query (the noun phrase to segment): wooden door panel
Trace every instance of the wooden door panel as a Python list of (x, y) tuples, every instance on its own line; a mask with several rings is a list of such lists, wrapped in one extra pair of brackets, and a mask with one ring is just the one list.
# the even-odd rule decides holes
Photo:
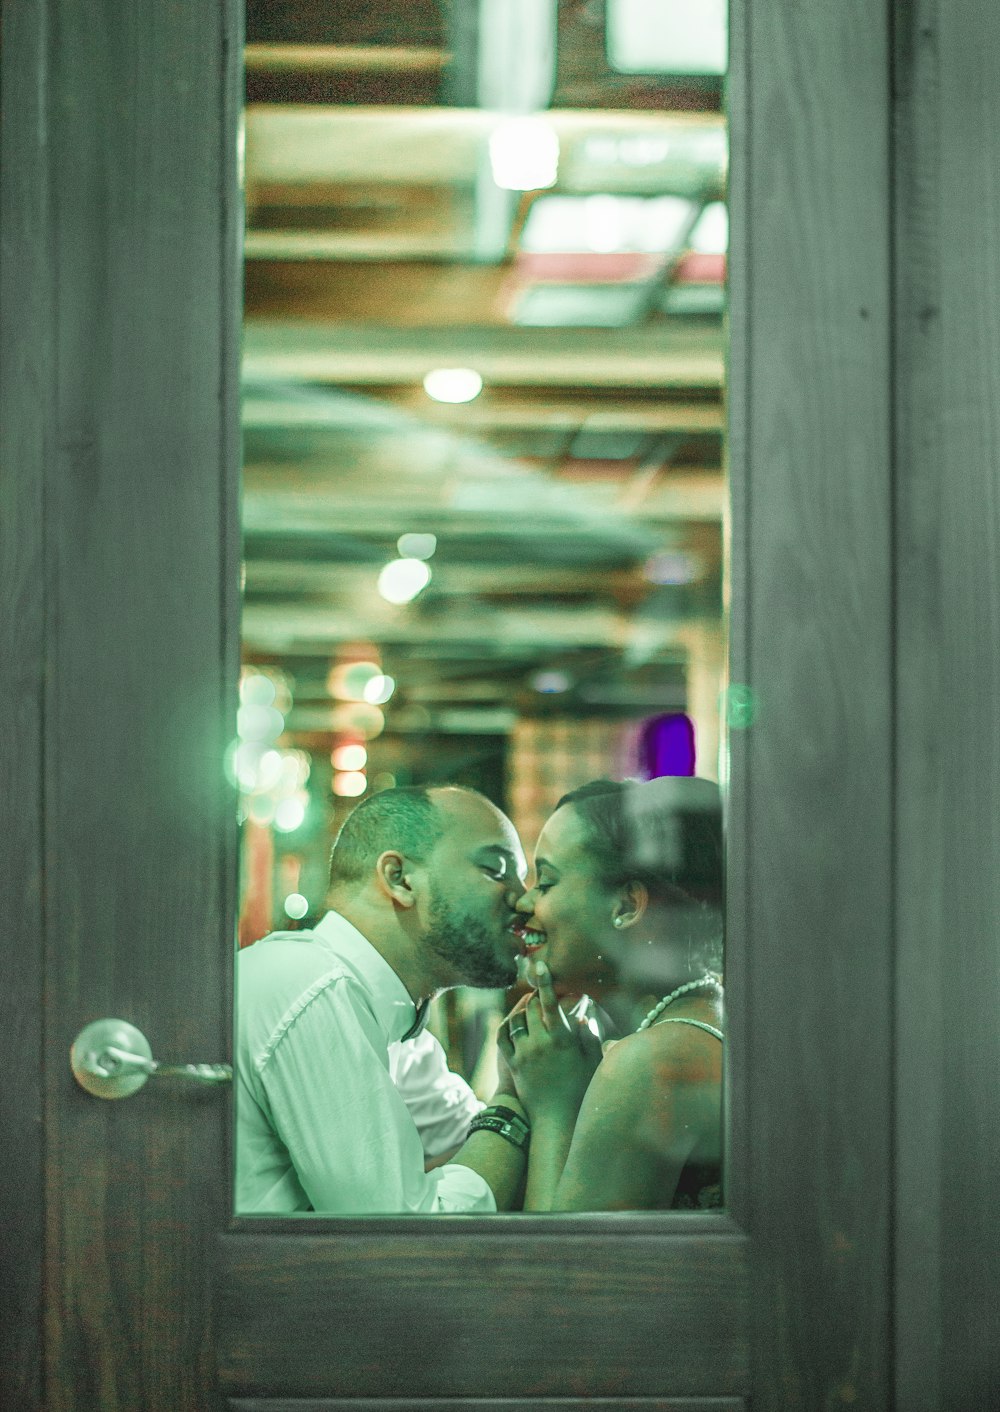
[(1000, 914), (1000, 760), (997, 721), (1000, 677), (1000, 498), (997, 494), (1000, 276), (995, 235), (1000, 214), (1000, 91), (996, 76), (1000, 10), (992, 0), (917, 0), (901, 9), (896, 31), (897, 149), (896, 205), (897, 473), (895, 480), (897, 627), (899, 646), (895, 849), (898, 932), (896, 984), (896, 1190), (894, 1339), (898, 1405), (911, 1412), (1000, 1406), (1000, 1127), (996, 1120), (1000, 1067), (998, 918)]
[(724, 1216), (663, 1218), (659, 1232), (643, 1216), (585, 1223), (574, 1217), (569, 1233), (554, 1233), (561, 1218), (493, 1217), (490, 1222), (441, 1219), (391, 1235), (395, 1221), (357, 1234), (311, 1218), (318, 1231), (290, 1234), (288, 1224), (241, 1222), (241, 1229), (222, 1238), (217, 1310), (221, 1384), (231, 1394), (266, 1396), (553, 1397), (570, 1392), (580, 1397), (744, 1394), (748, 1387), (746, 1242)]
[(731, 672), (753, 695), (732, 721), (727, 908), (727, 997), (733, 1133), (726, 1199), (749, 1234), (753, 1406), (787, 1412), (848, 1405), (876, 1409), (891, 1406), (892, 937), (893, 531), (889, 490), (892, 461), (890, 7), (862, 0), (743, 0), (732, 7), (729, 441), (732, 495)]
[(227, 1402), (228, 1412), (745, 1412), (749, 1404), (742, 1398), (669, 1397), (629, 1398), (540, 1398), (520, 1399), (481, 1398), (455, 1399), (402, 1397), (398, 1398), (277, 1399), (235, 1398)]
[[(731, 829), (729, 1217), (468, 1222), (231, 1224), (223, 1239), (216, 1311), (223, 1391), (235, 1408), (568, 1408), (584, 1397), (605, 1408), (736, 1409), (752, 1394), (755, 1409), (890, 1405), (892, 1161), (909, 1163), (909, 1195), (937, 1203), (942, 1136), (948, 1136), (962, 1209), (990, 1220), (996, 1168), (970, 1105), (989, 1106), (990, 1022), (996, 956), (976, 877), (991, 868), (993, 780), (962, 755), (892, 813), (893, 691), (889, 273), (891, 187), (888, 6), (766, 0), (734, 5), (731, 317), (734, 675), (756, 689), (757, 720), (734, 739)], [(235, 343), (238, 316), (235, 75), (239, 9), (76, 0), (3, 3), (2, 479), (3, 697), (12, 717), (1, 747), (14, 1017), (3, 1029), (5, 1079), (19, 1100), (4, 1117), (3, 1221), (9, 1257), (0, 1402), (18, 1412), (202, 1412), (216, 1405), (210, 1237), (229, 1224), (224, 1100), (155, 1086), (122, 1105), (99, 1104), (72, 1085), (66, 1049), (80, 1025), (105, 1013), (139, 1022), (162, 1059), (222, 1059), (227, 1045), (235, 824), (219, 767), (235, 691), (237, 606)], [(939, 824), (961, 812), (965, 795), (977, 803), (951, 844), (979, 865), (963, 882), (963, 968), (953, 969), (947, 1018), (962, 1035), (963, 1100), (946, 1108), (945, 1061), (935, 1051), (902, 1096), (898, 1150), (892, 1151), (892, 847), (912, 870), (924, 810)], [(978, 599), (996, 599), (968, 569), (962, 536), (978, 527), (977, 558), (993, 562), (992, 464), (970, 420), (950, 470), (975, 469), (945, 543), (954, 556), (940, 573), (949, 650), (935, 665), (943, 701), (974, 663), (982, 672), (967, 729), (991, 741), (996, 616), (975, 622)], [(900, 1229), (900, 1251), (933, 1289), (900, 1356), (926, 1334), (932, 1375), (957, 1370), (935, 1350), (942, 1301), (956, 1324), (967, 1266), (988, 1312), (992, 1231), (937, 1207), (932, 1249), (916, 1260), (918, 1210)], [(928, 402), (981, 305), (975, 264), (940, 286), (960, 310), (921, 363)], [(935, 737), (918, 654), (910, 654), (903, 761), (916, 777)], [(917, 1057), (928, 1025), (913, 984), (916, 950), (899, 972), (904, 1059)], [(918, 280), (902, 291), (912, 340), (938, 317)], [(988, 399), (974, 379), (989, 327), (949, 376), (969, 380), (970, 419)], [(942, 545), (933, 515), (910, 552), (915, 575)], [(935, 896), (930, 876), (901, 916), (914, 933)], [(930, 444), (908, 500), (910, 531), (937, 454)], [(996, 1344), (972, 1321), (954, 1348), (984, 1358)], [(932, 960), (950, 969), (952, 936), (938, 917)], [(945, 1118), (918, 1124), (924, 1079)], [(914, 1186), (926, 1131), (939, 1164)], [(949, 92), (963, 92), (952, 29)]]
[(0, 1107), (0, 1222), (4, 1276), (0, 1283), (0, 1406), (18, 1412), (40, 1405), (44, 1351), (42, 1335), (43, 1273), (37, 1254), (44, 1244), (44, 1173), (42, 992), (44, 972), (39, 920), (43, 913), (44, 812), (40, 786), (44, 764), (43, 670), (40, 649), (45, 627), (43, 514), (47, 419), (44, 391), (52, 379), (52, 294), (45, 240), (45, 194), (36, 177), (43, 169), (46, 140), (43, 94), (37, 81), (47, 40), (42, 14), (23, 4), (14, 15), (5, 6), (0, 54), (0, 228), (3, 238), (0, 265), (0, 692), (7, 721), (0, 748), (0, 826), (4, 855), (0, 879), (0, 909), (7, 934), (0, 949), (0, 991), (5, 1001), (0, 1036), (0, 1066), (5, 1092)]

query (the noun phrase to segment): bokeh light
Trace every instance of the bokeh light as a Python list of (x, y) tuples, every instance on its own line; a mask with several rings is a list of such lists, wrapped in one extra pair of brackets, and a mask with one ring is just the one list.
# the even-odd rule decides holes
[(367, 749), (360, 743), (347, 743), (334, 748), (331, 757), (331, 762), (335, 769), (345, 771), (355, 771), (363, 769), (367, 762)]
[(507, 118), (501, 121), (489, 136), (489, 151), (493, 180), (499, 188), (516, 191), (540, 190), (554, 186), (558, 177), (559, 141), (553, 125), (543, 117), (527, 115)]
[(424, 390), (433, 400), (449, 404), (460, 404), (472, 401), (483, 389), (483, 380), (480, 374), (473, 369), (463, 368), (442, 368), (429, 371), (423, 379)]
[(332, 784), (333, 793), (340, 797), (358, 797), (364, 793), (368, 784), (367, 777), (362, 771), (342, 771), (334, 774)]
[(334, 699), (359, 702), (365, 699), (365, 688), (372, 679), (381, 676), (381, 667), (370, 659), (336, 664), (327, 676), (327, 690)]
[(274, 681), (269, 677), (259, 673), (249, 672), (243, 676), (240, 686), (240, 700), (243, 705), (268, 707), (274, 704), (277, 692)]
[(301, 826), (305, 819), (307, 806), (306, 800), (299, 794), (279, 800), (274, 810), (274, 827), (279, 831), (285, 833), (293, 832)]
[(384, 714), (379, 707), (362, 702), (342, 703), (332, 711), (331, 718), (331, 729), (336, 733), (344, 733), (370, 740), (379, 735), (384, 728), (385, 722)]
[(274, 742), (284, 731), (284, 716), (274, 707), (255, 704), (248, 704), (240, 707), (237, 713), (237, 731), (242, 740), (250, 742)]
[(411, 601), (430, 581), (431, 571), (424, 561), (412, 558), (399, 558), (386, 565), (379, 574), (378, 583), (378, 591), (385, 600), (396, 605), (401, 605)]
[(396, 683), (393, 677), (385, 674), (381, 674), (369, 680), (364, 691), (364, 700), (370, 704), (378, 706), (387, 703), (394, 692)]
[(309, 909), (309, 904), (304, 894), (293, 892), (284, 898), (284, 911), (288, 917), (296, 920), (305, 917)]
[(426, 560), (432, 557), (437, 547), (437, 537), (431, 533), (405, 533), (397, 539), (397, 549), (400, 556), (404, 558), (413, 558), (421, 560)]
[(537, 692), (541, 694), (559, 694), (567, 691), (572, 684), (570, 677), (565, 672), (555, 671), (538, 671), (529, 678), (530, 685)]

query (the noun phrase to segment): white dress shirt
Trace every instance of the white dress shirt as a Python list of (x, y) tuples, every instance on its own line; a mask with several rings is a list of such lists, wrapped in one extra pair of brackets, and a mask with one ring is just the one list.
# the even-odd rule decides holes
[(414, 1024), (415, 1006), (397, 975), (365, 938), (339, 914), (328, 912), (313, 931), (275, 932), (239, 952), (237, 971), (237, 1161), (236, 1204), (238, 1212), (285, 1212), (309, 1210), (333, 1214), (496, 1211), (492, 1190), (481, 1176), (460, 1164), (448, 1164), (426, 1174), (420, 1136), (390, 1073), (389, 1050)]
[(464, 1144), (471, 1121), (485, 1106), (462, 1076), (450, 1070), (443, 1047), (429, 1029), (425, 1029), (412, 1039), (397, 1041), (389, 1045), (389, 1071), (394, 1084), (403, 1099), (419, 1133), (425, 1157), (436, 1158)]

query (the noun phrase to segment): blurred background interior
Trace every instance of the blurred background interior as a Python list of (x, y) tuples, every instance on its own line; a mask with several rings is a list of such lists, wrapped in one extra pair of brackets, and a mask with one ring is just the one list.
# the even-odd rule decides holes
[[(693, 773), (718, 779), (725, 652), (724, 288), (726, 255), (725, 4), (709, 0), (332, 0), (248, 0), (246, 42), (243, 671), (238, 735), (229, 764), (239, 791), (242, 840), (240, 944), (278, 927), (305, 926), (322, 914), (330, 843), (348, 811), (367, 793), (395, 784), (461, 782), (482, 790), (510, 814), (528, 852), (558, 796), (590, 778)], [(434, 1023), (455, 1067), (475, 1076), (490, 1019), (503, 1012), (503, 995), (455, 993), (438, 1002)]]

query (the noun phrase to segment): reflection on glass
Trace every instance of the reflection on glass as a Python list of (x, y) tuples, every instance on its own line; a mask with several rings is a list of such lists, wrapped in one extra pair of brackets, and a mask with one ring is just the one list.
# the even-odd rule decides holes
[[(480, 17), (491, 44), (474, 53), (468, 27), (448, 31), (439, 5), (409, 5), (405, 46), (388, 17), (376, 36), (355, 16), (249, 1), (248, 54), (244, 486), (245, 586), (239, 732), (227, 762), (241, 814), (239, 1041), (243, 1046), (240, 1209), (357, 1212), (703, 1208), (720, 1204), (721, 928), (720, 703), (724, 687), (722, 318), (727, 234), (719, 18), (670, 50), (686, 7), (673, 4), (642, 69), (643, 0), (608, 7), (607, 36), (586, 7), (532, 1), (529, 29)], [(310, 1007), (332, 965), (347, 977), (325, 1012)], [(557, 1054), (549, 1022), (565, 1013), (574, 1052)], [(332, 1043), (348, 1046), (333, 1077), (322, 1068)], [(375, 866), (385, 853), (402, 858), (398, 878)], [(316, 963), (316, 926), (335, 959)]]

